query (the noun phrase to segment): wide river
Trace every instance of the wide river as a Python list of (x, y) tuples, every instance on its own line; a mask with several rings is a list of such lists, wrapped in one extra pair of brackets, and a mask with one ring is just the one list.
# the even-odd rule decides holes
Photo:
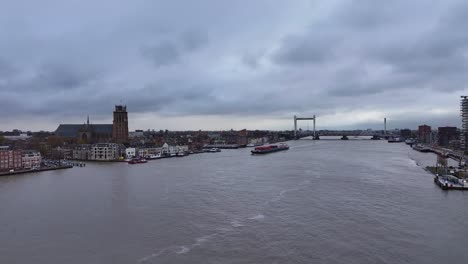
[(157, 160), (138, 165), (130, 165), (123, 163), (88, 163), (87, 167), (0, 178), (0, 263), (92, 264), (183, 263), (412, 263), (468, 263), (468, 192), (456, 191), (443, 191), (433, 183), (432, 176), (423, 170), (424, 166), (434, 164), (435, 155), (415, 152), (404, 144), (389, 144), (384, 141), (356, 140), (317, 141), (299, 140), (290, 143), (290, 150), (262, 156), (250, 156), (250, 149), (225, 150), (220, 153), (209, 153), (180, 158)]

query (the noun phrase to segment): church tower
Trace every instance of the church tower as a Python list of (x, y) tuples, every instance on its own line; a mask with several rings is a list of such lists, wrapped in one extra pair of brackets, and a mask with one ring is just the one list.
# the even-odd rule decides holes
[(120, 105), (116, 105), (113, 114), (112, 140), (116, 143), (127, 143), (128, 141), (128, 118), (127, 113), (126, 106)]

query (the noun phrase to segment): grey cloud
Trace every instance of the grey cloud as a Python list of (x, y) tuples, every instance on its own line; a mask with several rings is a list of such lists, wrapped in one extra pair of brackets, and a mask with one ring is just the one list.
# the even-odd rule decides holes
[(283, 39), (281, 47), (274, 55), (273, 60), (278, 63), (283, 64), (294, 64), (323, 63), (327, 60), (331, 60), (334, 55), (335, 43), (342, 41), (339, 36), (332, 34), (325, 34), (315, 31), (306, 36), (289, 36)]
[(144, 57), (149, 59), (154, 65), (158, 66), (162, 66), (171, 64), (177, 62), (180, 58), (181, 54), (177, 46), (173, 43), (169, 41), (164, 41), (153, 46), (149, 47), (142, 48), (141, 52)]
[[(446, 94), (457, 98), (465, 89), (468, 82), (468, 36), (465, 32), (468, 24), (468, 9), (464, 1), (390, 1), (384, 2), (368, 0), (358, 2), (349, 0), (335, 1), (324, 8), (319, 0), (309, 9), (310, 1), (279, 2), (257, 1), (248, 4), (234, 1), (170, 2), (136, 0), (130, 4), (115, 5), (109, 0), (96, 4), (100, 6), (113, 5), (113, 13), (102, 13), (98, 7), (88, 12), (94, 2), (84, 0), (72, 9), (63, 3), (55, 5), (53, 12), (39, 3), (31, 3), (31, 9), (23, 15), (4, 7), (0, 11), (0, 27), (11, 33), (0, 35), (0, 112), (13, 116), (25, 115), (41, 117), (48, 116), (59, 117), (91, 115), (107, 115), (114, 104), (122, 101), (127, 104), (132, 114), (155, 113), (166, 116), (204, 115), (245, 116), (290, 116), (295, 113), (316, 113), (321, 115), (358, 110), (390, 112), (410, 107), (416, 107), (444, 100), (449, 103)], [(20, 16), (29, 18), (20, 21)], [(411, 98), (415, 103), (404, 99)]]
[(184, 32), (181, 37), (183, 47), (187, 50), (189, 51), (193, 51), (197, 50), (202, 47), (208, 43), (208, 35), (204, 33), (201, 31), (194, 30), (191, 30)]
[(176, 34), (176, 36), (168, 39), (158, 41), (156, 44), (146, 46), (141, 48), (141, 52), (142, 56), (150, 60), (154, 65), (158, 66), (163, 66), (173, 64), (181, 61), (183, 56), (187, 55), (192, 52), (194, 52), (201, 48), (208, 43), (208, 36), (201, 32), (193, 30), (189, 30), (181, 34)]
[(16, 74), (17, 73), (17, 69), (12, 65), (8, 62), (0, 57), (0, 80), (8, 78), (10, 78)]

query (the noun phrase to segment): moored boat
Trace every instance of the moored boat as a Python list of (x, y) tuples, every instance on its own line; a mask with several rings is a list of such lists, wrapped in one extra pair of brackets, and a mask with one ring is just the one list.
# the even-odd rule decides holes
[(422, 152), (431, 152), (431, 149), (425, 146), (418, 144), (417, 144), (412, 147), (412, 148), (417, 151)]
[(211, 152), (221, 152), (221, 149), (217, 148), (212, 148), (208, 151)]
[(388, 143), (399, 143), (403, 142), (403, 139), (399, 137), (392, 137), (388, 139)]
[(288, 145), (284, 143), (279, 143), (281, 144), (275, 144), (263, 146), (256, 147), (255, 149), (250, 152), (253, 154), (265, 154), (279, 151), (288, 150), (289, 148), (289, 146)]
[(136, 164), (147, 163), (147, 160), (143, 158), (135, 158), (133, 159), (129, 161), (128, 160), (128, 164)]

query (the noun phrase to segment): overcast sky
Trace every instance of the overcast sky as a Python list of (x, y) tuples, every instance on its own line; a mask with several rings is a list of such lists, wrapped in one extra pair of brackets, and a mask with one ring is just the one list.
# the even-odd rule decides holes
[[(130, 129), (168, 129), (173, 130), (196, 129), (293, 129), (292, 117), (317, 115), (317, 129), (382, 128), (383, 118), (387, 117), (390, 128), (415, 127), (419, 124), (459, 126), (459, 96), (468, 93), (468, 1), (439, 1), (402, 0), (390, 1), (363, 0), (355, 1), (295, 1), (258, 0), (232, 1), (210, 0), (188, 1), (48, 0), (0, 0), (0, 130), (22, 129), (27, 130), (55, 130), (59, 123), (83, 123), (88, 113), (93, 123), (111, 123), (113, 106), (122, 102), (128, 106)], [(312, 122), (304, 122), (301, 127), (305, 128)]]

